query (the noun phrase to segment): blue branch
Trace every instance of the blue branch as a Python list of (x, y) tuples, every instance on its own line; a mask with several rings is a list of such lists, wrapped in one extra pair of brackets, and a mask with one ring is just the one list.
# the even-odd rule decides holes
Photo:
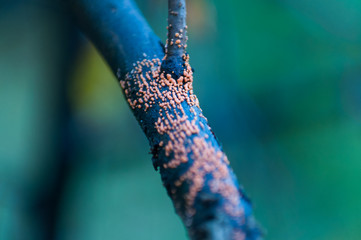
[(187, 53), (183, 55), (181, 60), (174, 64), (170, 61), (162, 60), (165, 55), (163, 45), (151, 29), (132, 0), (68, 0), (68, 6), (79, 26), (95, 45), (104, 57), (119, 80), (126, 98), (135, 116), (148, 139), (152, 150), (154, 167), (160, 171), (161, 177), (168, 194), (172, 200), (177, 213), (182, 219), (188, 231), (190, 238), (196, 240), (261, 239), (261, 233), (253, 219), (251, 204), (241, 189), (224, 153), (203, 115), (192, 89), (192, 70), (189, 65)]

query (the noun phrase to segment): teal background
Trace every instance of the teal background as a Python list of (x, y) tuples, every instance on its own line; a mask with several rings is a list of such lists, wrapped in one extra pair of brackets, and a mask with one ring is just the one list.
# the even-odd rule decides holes
[[(204, 113), (223, 146), (238, 177), (253, 202), (255, 215), (264, 229), (268, 240), (361, 240), (361, 2), (357, 0), (251, 0), (197, 0), (188, 2), (189, 51), (194, 74), (194, 87)], [(180, 220), (174, 212), (171, 202), (161, 184), (159, 174), (154, 171), (147, 142), (124, 100), (117, 82), (100, 56), (88, 41), (73, 29), (63, 9), (46, 1), (0, 1), (0, 239), (48, 239), (44, 233), (51, 227), (54, 231), (52, 239), (77, 240), (125, 239), (186, 240), (186, 233)], [(165, 41), (166, 35), (167, 1), (155, 0), (138, 0), (139, 6), (158, 36)], [(55, 186), (59, 167), (65, 163), (66, 167), (56, 199), (42, 199)], [(52, 223), (42, 216), (40, 209), (47, 209), (43, 201), (57, 202)], [(69, 137), (64, 141), (59, 137), (64, 131)], [(64, 150), (67, 158), (60, 157)]]

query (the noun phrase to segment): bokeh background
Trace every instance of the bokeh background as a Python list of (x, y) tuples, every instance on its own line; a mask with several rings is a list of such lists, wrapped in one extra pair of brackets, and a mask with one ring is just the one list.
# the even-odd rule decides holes
[[(224, 148), (240, 181), (253, 201), (255, 215), (265, 230), (268, 240), (361, 240), (361, 0), (197, 0), (188, 2), (189, 51), (195, 72), (194, 86), (205, 115)], [(0, 0), (0, 240), (100, 240), (104, 239), (145, 240), (186, 240), (186, 233), (163, 188), (158, 174), (153, 169), (147, 141), (126, 104), (116, 80), (99, 54), (71, 23), (66, 12), (53, 1), (37, 0)], [(138, 4), (156, 33), (164, 40), (166, 36), (167, 0), (138, 0)]]

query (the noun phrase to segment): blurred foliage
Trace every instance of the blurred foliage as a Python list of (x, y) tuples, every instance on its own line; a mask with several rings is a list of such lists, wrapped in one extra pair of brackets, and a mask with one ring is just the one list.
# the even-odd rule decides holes
[[(359, 0), (330, 1), (312, 0), (265, 0), (243, 1), (198, 0), (188, 2), (189, 50), (192, 65), (195, 69), (195, 89), (204, 112), (226, 151), (238, 177), (253, 201), (256, 216), (267, 232), (267, 239), (318, 240), (361, 239), (361, 189), (359, 185), (361, 179), (361, 4)], [(44, 232), (50, 227), (54, 229), (53, 238), (74, 240), (123, 239), (186, 239), (186, 234), (151, 164), (148, 144), (124, 100), (117, 82), (95, 49), (72, 29), (64, 12), (43, 1), (0, 1), (0, 239), (49, 239)], [(165, 40), (167, 14), (166, 1), (154, 0), (138, 0), (140, 8), (158, 35)], [(57, 199), (47, 198), (55, 186), (61, 185)], [(67, 168), (60, 168), (62, 162)]]

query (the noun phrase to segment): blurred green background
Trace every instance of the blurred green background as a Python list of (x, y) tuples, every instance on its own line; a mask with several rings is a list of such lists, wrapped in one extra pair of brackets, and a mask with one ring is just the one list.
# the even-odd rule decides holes
[[(266, 231), (268, 240), (361, 240), (361, 4), (360, 0), (241, 0), (188, 0), (189, 51), (195, 72), (194, 87), (205, 115), (223, 146), (240, 181), (253, 201), (255, 215)], [(163, 188), (158, 174), (153, 169), (147, 141), (128, 108), (115, 78), (94, 48), (72, 25), (65, 11), (51, 1), (39, 0), (0, 0), (0, 240), (39, 240), (43, 239), (74, 240), (129, 239), (186, 240), (186, 233)], [(139, 6), (157, 34), (164, 40), (166, 35), (167, 0), (138, 0)]]

